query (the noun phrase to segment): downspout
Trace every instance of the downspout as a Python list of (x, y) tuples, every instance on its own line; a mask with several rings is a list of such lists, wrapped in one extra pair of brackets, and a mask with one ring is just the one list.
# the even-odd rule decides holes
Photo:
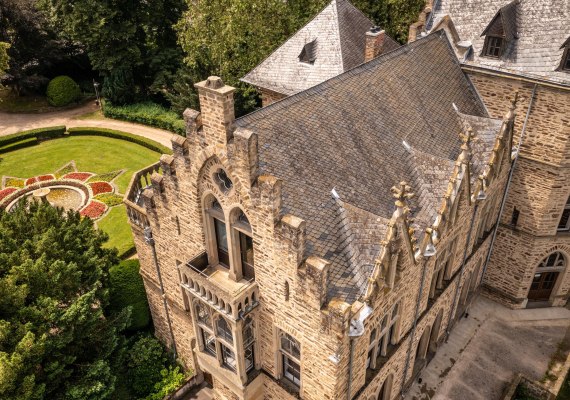
[(410, 341), (407, 353), (406, 360), (400, 393), (402, 398), (404, 398), (404, 388), (406, 383), (406, 379), (409, 368), (411, 353), (415, 336), (415, 334), (421, 301), (423, 293), (425, 277), (427, 273), (427, 268), (428, 260), (426, 256), (424, 259), (422, 274), (415, 310), (415, 314), (412, 329), (410, 335)]
[(453, 317), (456, 311), (457, 303), (459, 295), (460, 290), (460, 286), (461, 279), (463, 275), (466, 263), (468, 247), (471, 241), (472, 232), (475, 220), (478, 211), (479, 205), (479, 201), (475, 199), (475, 204), (466, 241), (464, 251), (462, 264), (459, 275), (457, 283), (457, 288), (455, 292), (451, 310), (450, 311), (447, 325), (446, 330), (446, 343), (450, 333), (450, 325)]
[(534, 102), (536, 90), (538, 86), (535, 82), (526, 114), (518, 144), (516, 156), (512, 163), (504, 193), (501, 202), (499, 213), (494, 228), (490, 246), (483, 269), (481, 280), (482, 283), (491, 257), (501, 218), (503, 213), (514, 172), (520, 153), (521, 148), (526, 131), (527, 124), (532, 106)]
[(177, 351), (176, 344), (173, 332), (170, 318), (167, 305), (167, 302), (162, 279), (158, 260), (155, 247), (155, 243), (150, 226), (147, 226), (144, 231), (144, 237), (146, 242), (150, 245), (152, 252), (154, 263), (159, 281), (160, 291), (169, 331), (173, 348), (173, 359), (176, 360), (177, 356)]

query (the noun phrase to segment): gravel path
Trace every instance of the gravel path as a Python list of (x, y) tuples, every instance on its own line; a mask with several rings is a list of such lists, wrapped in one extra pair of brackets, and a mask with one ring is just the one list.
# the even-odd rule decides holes
[(97, 111), (97, 106), (92, 102), (77, 108), (58, 112), (32, 114), (22, 114), (0, 113), (0, 136), (6, 135), (25, 130), (49, 126), (64, 125), (68, 127), (98, 127), (118, 130), (131, 133), (154, 140), (171, 149), (171, 143), (170, 139), (173, 133), (167, 131), (138, 124), (114, 120), (105, 118), (101, 119), (77, 119), (77, 117)]

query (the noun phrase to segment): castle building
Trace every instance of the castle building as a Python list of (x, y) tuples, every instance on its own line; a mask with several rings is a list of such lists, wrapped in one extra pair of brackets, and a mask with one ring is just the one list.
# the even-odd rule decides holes
[(134, 175), (125, 199), (157, 336), (173, 349), (188, 368), (212, 383), (216, 399), (326, 399), (391, 400), (399, 397), (445, 339), (478, 290), (493, 237), (487, 234), (495, 225), (511, 169), (515, 128), (519, 123), (514, 85), (500, 118), (493, 118), (459, 63), (453, 46), (440, 30), (239, 119), (234, 118), (233, 89), (214, 76), (196, 85), (202, 111), (186, 110), (187, 135), (172, 137), (173, 155), (163, 155), (159, 162)]
[(355, 67), (383, 53), (398, 48), (399, 44), (374, 24), (359, 10), (346, 0), (333, 0), (329, 5), (242, 79), (242, 81), (257, 87), (261, 94), (263, 106), (308, 89)]
[(464, 71), (473, 83), (492, 117), (500, 117), (514, 90), (520, 94), (517, 109), (518, 118), (515, 127), (515, 139), (518, 155), (504, 204), (501, 221), (496, 230), (485, 234), (496, 235), (486, 267), (484, 282), (485, 292), (493, 298), (513, 308), (565, 305), (569, 296), (570, 280), (570, 121), (570, 2), (566, 0), (430, 0), (418, 22), (411, 26), (409, 38), (413, 42), (422, 32), (442, 30), (446, 32)]

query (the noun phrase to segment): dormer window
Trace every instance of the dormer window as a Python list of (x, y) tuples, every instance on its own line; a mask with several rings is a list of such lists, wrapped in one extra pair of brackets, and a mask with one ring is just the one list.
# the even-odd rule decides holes
[(490, 57), (498, 58), (501, 56), (503, 47), (503, 38), (494, 36), (487, 36), (485, 40), (484, 53), (485, 56)]
[(317, 45), (317, 41), (316, 39), (312, 41), (305, 44), (299, 56), (299, 61), (305, 63), (310, 64), (314, 64), (316, 57)]
[(485, 37), (485, 40), (481, 55), (485, 57), (500, 58), (504, 55), (508, 45), (514, 39), (518, 38), (517, 27), (517, 7), (520, 0), (515, 0), (500, 9), (499, 10), (485, 29), (481, 35)]

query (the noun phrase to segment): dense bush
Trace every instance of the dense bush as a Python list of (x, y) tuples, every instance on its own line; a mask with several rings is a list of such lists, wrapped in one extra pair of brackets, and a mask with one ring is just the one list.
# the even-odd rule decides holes
[(161, 370), (161, 375), (162, 379), (154, 385), (154, 391), (144, 399), (147, 400), (162, 400), (168, 395), (174, 392), (183, 384), (185, 379), (185, 375), (180, 371), (180, 367), (168, 366), (170, 367)]
[(0, 147), (4, 147), (10, 144), (24, 141), (25, 139), (35, 138), (39, 140), (44, 140), (63, 136), (66, 130), (66, 126), (57, 126), (53, 127), (49, 127), (19, 132), (17, 133), (0, 137)]
[(119, 106), (106, 102), (103, 108), (103, 112), (106, 117), (149, 125), (170, 131), (185, 136), (185, 125), (184, 120), (180, 118), (178, 114), (159, 105), (151, 102), (140, 103), (122, 106)]
[(152, 140), (143, 137), (128, 133), (104, 128), (79, 127), (77, 128), (70, 128), (68, 132), (71, 135), (83, 135), (102, 136), (124, 140), (135, 143), (162, 154), (172, 154), (172, 150)]
[(110, 279), (111, 287), (109, 308), (111, 312), (118, 313), (125, 307), (131, 307), (131, 321), (129, 326), (129, 330), (138, 330), (147, 327), (150, 322), (150, 313), (144, 286), (142, 279), (139, 273), (139, 264), (138, 260), (125, 260), (110, 269)]
[(38, 144), (38, 140), (34, 137), (26, 139), (25, 139), (21, 141), (14, 143), (1, 147), (0, 148), (0, 154), (20, 149), (30, 147), (34, 145)]
[(139, 397), (149, 395), (154, 389), (154, 385), (162, 379), (161, 372), (167, 361), (167, 356), (162, 346), (158, 340), (153, 337), (148, 337), (144, 336), (137, 340), (133, 345), (129, 351), (127, 357), (128, 376), (132, 391)]
[(57, 107), (66, 106), (80, 99), (81, 95), (81, 91), (79, 85), (71, 78), (67, 76), (60, 76), (51, 80), (48, 85), (46, 93), (47, 99), (50, 104)]

